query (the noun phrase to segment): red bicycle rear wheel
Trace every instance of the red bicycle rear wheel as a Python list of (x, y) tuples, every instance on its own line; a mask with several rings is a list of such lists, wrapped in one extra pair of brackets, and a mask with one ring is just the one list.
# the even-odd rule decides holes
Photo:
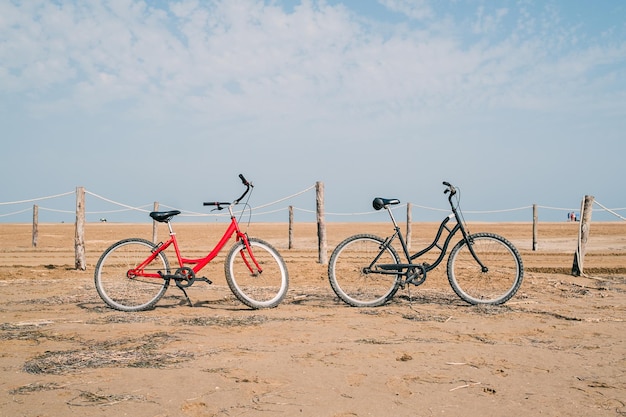
[[(98, 293), (104, 302), (112, 308), (117, 310), (130, 312), (151, 309), (159, 301), (166, 291), (169, 285), (169, 280), (158, 278), (149, 278), (138, 276), (133, 276), (128, 272), (135, 268), (150, 256), (156, 246), (152, 242), (138, 238), (130, 238), (118, 242), (109, 247), (101, 256), (96, 265), (94, 276), (95, 285)], [(170, 274), (170, 267), (165, 254), (160, 252), (152, 262), (145, 267), (144, 271), (154, 273)]]

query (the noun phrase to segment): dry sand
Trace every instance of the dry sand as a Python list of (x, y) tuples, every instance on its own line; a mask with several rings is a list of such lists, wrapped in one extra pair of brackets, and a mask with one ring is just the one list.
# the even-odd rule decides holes
[[(106, 308), (93, 286), (93, 268), (101, 252), (114, 241), (130, 236), (152, 238), (152, 225), (88, 224), (86, 228), (87, 271), (74, 270), (73, 225), (40, 225), (37, 248), (31, 247), (31, 225), (0, 224), (0, 416), (9, 416), (265, 416), (540, 416), (626, 416), (626, 223), (593, 223), (584, 266), (589, 277), (574, 277), (570, 273), (577, 242), (577, 223), (539, 223), (537, 251), (532, 251), (532, 224), (472, 224), (472, 232), (487, 231), (503, 234), (519, 248), (526, 266), (525, 280), (518, 294), (503, 307), (472, 307), (457, 299), (447, 283), (444, 264), (430, 275), (424, 285), (399, 292), (391, 303), (379, 308), (354, 309), (337, 300), (328, 283), (326, 266), (317, 263), (315, 224), (295, 224), (293, 249), (288, 249), (287, 224), (250, 225), (250, 235), (267, 240), (280, 250), (288, 265), (291, 283), (287, 298), (277, 309), (253, 311), (239, 303), (226, 286), (220, 257), (206, 273), (215, 284), (198, 283), (188, 290), (195, 307), (186, 306), (180, 290), (171, 287), (153, 311), (126, 314)], [(202, 254), (217, 237), (224, 225), (197, 225), (175, 224), (184, 254)], [(329, 253), (340, 240), (354, 233), (388, 234), (389, 226), (385, 224), (328, 224)], [(434, 234), (436, 224), (413, 224), (413, 250), (418, 248)], [(165, 238), (165, 228), (160, 228), (158, 237)]]

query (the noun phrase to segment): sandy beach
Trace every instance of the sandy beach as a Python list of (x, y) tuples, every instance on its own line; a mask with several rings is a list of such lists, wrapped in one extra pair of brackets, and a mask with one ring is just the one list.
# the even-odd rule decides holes
[[(119, 239), (130, 237), (152, 238), (152, 224), (88, 223), (85, 230), (87, 270), (74, 269), (74, 226), (70, 224), (39, 224), (37, 247), (33, 247), (31, 224), (0, 224), (0, 416), (6, 416), (261, 416), (504, 416), (626, 416), (626, 222), (592, 223), (582, 278), (570, 275), (578, 238), (578, 223), (539, 223), (537, 249), (532, 251), (532, 223), (470, 223), (471, 232), (496, 232), (513, 242), (521, 253), (525, 268), (525, 279), (517, 295), (503, 306), (469, 306), (456, 296), (447, 282), (445, 264), (429, 274), (424, 285), (400, 291), (388, 305), (375, 308), (352, 308), (341, 302), (330, 289), (325, 265), (318, 263), (316, 224), (295, 224), (292, 250), (288, 248), (288, 224), (251, 224), (249, 234), (272, 243), (286, 260), (290, 277), (289, 293), (281, 305), (270, 310), (250, 310), (231, 294), (224, 279), (223, 255), (205, 270), (214, 284), (197, 283), (187, 290), (194, 306), (188, 306), (181, 292), (173, 285), (153, 310), (127, 314), (108, 308), (97, 295), (93, 281), (94, 266), (103, 250)], [(223, 224), (179, 224), (174, 224), (183, 253), (194, 256), (208, 252), (224, 228)], [(328, 255), (341, 240), (355, 233), (390, 234), (388, 223), (328, 223)], [(435, 233), (438, 224), (414, 223), (412, 229), (412, 250), (426, 245)], [(166, 229), (160, 225), (159, 240), (166, 239)]]

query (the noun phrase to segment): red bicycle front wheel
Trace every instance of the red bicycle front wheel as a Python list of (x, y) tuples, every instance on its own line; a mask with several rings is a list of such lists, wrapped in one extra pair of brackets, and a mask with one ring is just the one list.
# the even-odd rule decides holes
[(234, 295), (242, 302), (253, 309), (272, 308), (280, 304), (287, 292), (289, 281), (287, 267), (282, 257), (276, 249), (268, 243), (262, 240), (254, 238), (248, 238), (251, 251), (260, 268), (256, 266), (245, 245), (241, 240), (232, 247), (225, 260), (225, 273), (227, 282)]

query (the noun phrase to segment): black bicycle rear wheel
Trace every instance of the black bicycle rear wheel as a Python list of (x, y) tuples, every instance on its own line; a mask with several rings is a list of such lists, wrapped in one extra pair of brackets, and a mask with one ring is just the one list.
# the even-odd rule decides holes
[(387, 264), (387, 265), (400, 263), (400, 259), (394, 248), (389, 246), (383, 250), (384, 239), (373, 235), (365, 234), (359, 234), (346, 239), (335, 248), (329, 261), (328, 274), (331, 287), (337, 296), (347, 304), (357, 307), (373, 307), (383, 305), (393, 297), (399, 288), (399, 280), (397, 274), (383, 274), (370, 272), (368, 268), (376, 269), (376, 265)]
[(503, 304), (516, 294), (522, 283), (524, 271), (521, 257), (514, 245), (504, 238), (498, 235), (489, 233), (476, 233), (468, 237), (472, 249), (485, 268), (480, 266), (470, 251), (466, 241), (462, 240), (451, 250), (447, 265), (448, 280), (452, 288), (459, 297), (470, 304)]

